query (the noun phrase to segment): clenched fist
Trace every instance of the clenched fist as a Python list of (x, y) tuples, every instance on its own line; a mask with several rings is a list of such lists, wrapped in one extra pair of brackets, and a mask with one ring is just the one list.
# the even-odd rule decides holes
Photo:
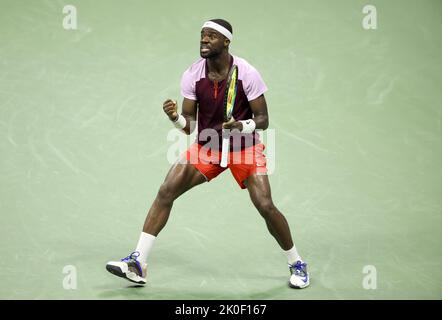
[(178, 118), (177, 106), (177, 102), (175, 100), (167, 99), (163, 104), (163, 110), (167, 115), (171, 121), (176, 121)]

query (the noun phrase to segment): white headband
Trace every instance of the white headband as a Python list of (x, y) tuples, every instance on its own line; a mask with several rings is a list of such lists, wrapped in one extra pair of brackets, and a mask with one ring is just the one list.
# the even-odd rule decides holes
[(208, 21), (203, 24), (202, 28), (210, 28), (215, 30), (219, 32), (225, 36), (225, 37), (231, 41), (232, 41), (233, 37), (232, 33), (224, 27), (212, 21)]

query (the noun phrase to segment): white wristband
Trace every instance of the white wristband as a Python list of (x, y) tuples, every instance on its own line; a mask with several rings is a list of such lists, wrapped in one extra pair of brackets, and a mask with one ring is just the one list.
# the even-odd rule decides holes
[(256, 124), (253, 119), (249, 119), (247, 120), (242, 120), (238, 121), (241, 122), (243, 126), (241, 133), (251, 133), (255, 130), (256, 126)]
[(186, 126), (186, 119), (180, 114), (177, 120), (173, 122), (175, 127), (181, 130), (182, 128), (183, 130)]

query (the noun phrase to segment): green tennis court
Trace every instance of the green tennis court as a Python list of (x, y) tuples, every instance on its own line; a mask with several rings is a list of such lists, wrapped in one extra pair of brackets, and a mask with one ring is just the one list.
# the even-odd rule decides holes
[[(227, 1), (223, 6), (208, 1), (37, 0), (0, 0), (0, 240), (0, 299), (442, 299), (442, 132), (441, 128), (442, 44), (442, 2), (436, 0), (418, 1), (353, 1)], [(175, 142), (170, 137), (172, 126), (162, 111), (162, 102), (169, 97), (180, 101), (180, 79), (184, 70), (199, 57), (199, 31), (204, 20), (222, 17), (232, 23), (235, 35), (230, 52), (247, 60), (259, 70), (270, 91), (266, 92), (272, 137), (265, 134), (275, 151), (274, 171), (269, 175), (275, 203), (289, 221), (295, 243), (311, 269), (311, 287), (301, 291), (287, 287), (288, 273), (285, 257), (245, 192), (239, 189), (229, 171), (185, 194), (175, 202), (169, 222), (158, 238), (150, 258), (148, 285), (139, 289), (105, 271), (106, 261), (123, 257), (134, 249), (148, 209), (171, 165), (167, 156)], [(64, 29), (65, 5), (76, 7), (77, 29)], [(364, 29), (365, 5), (376, 7), (377, 29)]]

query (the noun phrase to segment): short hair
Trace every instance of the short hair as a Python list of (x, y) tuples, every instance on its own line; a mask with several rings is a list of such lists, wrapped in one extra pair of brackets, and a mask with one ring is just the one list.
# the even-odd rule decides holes
[(233, 29), (230, 23), (223, 19), (213, 19), (209, 20), (222, 26), (232, 33), (233, 35)]

